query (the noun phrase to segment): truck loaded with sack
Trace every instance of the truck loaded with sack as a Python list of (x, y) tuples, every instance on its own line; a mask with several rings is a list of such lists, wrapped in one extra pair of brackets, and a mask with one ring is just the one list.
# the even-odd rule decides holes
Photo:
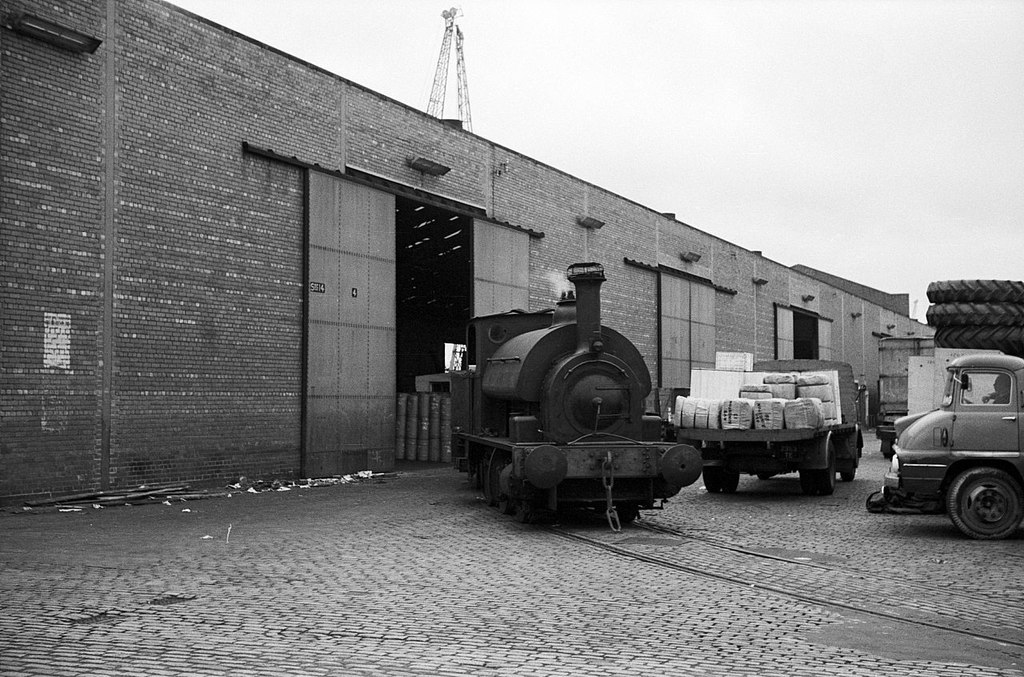
[(850, 365), (842, 362), (819, 360), (775, 360), (755, 363), (752, 371), (694, 370), (692, 374), (690, 396), (676, 398), (672, 414), (672, 430), (677, 441), (701, 450), (705, 488), (712, 493), (731, 493), (737, 490), (740, 475), (749, 474), (764, 479), (781, 474), (798, 472), (803, 493), (810, 495), (831, 495), (835, 489), (837, 472), (843, 481), (853, 481), (859, 462), (863, 444), (856, 416), (856, 386)]

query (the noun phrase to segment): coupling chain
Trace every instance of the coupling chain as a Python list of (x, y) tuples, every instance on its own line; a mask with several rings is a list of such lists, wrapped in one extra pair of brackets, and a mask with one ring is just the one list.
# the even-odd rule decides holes
[(607, 455), (602, 464), (602, 482), (605, 490), (606, 498), (606, 518), (612, 531), (617, 532), (621, 532), (621, 524), (612, 497), (612, 491), (614, 484), (614, 475), (612, 457), (612, 451), (608, 450)]

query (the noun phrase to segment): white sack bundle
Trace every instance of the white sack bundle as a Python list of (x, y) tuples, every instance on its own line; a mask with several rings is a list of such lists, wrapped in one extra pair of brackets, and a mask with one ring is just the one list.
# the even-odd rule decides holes
[(756, 400), (753, 403), (753, 427), (756, 429), (776, 430), (784, 428), (784, 412), (786, 400), (777, 398)]
[(745, 384), (740, 388), (739, 395), (740, 399), (750, 399), (754, 400), (761, 399), (767, 399), (772, 397), (771, 386), (762, 384)]
[(677, 415), (675, 423), (678, 428), (709, 428), (716, 429), (720, 427), (719, 416), (719, 401), (715, 399), (688, 397), (679, 396), (676, 400), (676, 409)]
[(795, 399), (797, 396), (797, 386), (793, 383), (774, 383), (769, 386), (771, 390), (773, 398), (790, 399)]
[(740, 430), (750, 429), (752, 426), (753, 400), (745, 399), (726, 399), (721, 402), (720, 418), (723, 429)]
[(796, 384), (797, 374), (791, 373), (768, 373), (763, 377), (763, 382), (770, 385), (775, 384)]
[(703, 410), (699, 407), (695, 414), (695, 418), (694, 423), (696, 428), (718, 429), (721, 427), (720, 414), (720, 408), (721, 402), (717, 399), (703, 399)]
[(784, 408), (784, 426), (789, 429), (814, 429), (822, 426), (824, 422), (823, 409), (821, 401), (813, 398), (800, 398), (786, 401)]
[(830, 383), (830, 379), (827, 375), (810, 372), (799, 374), (795, 383), (799, 386), (803, 386), (826, 385)]
[(815, 398), (819, 399), (823, 402), (832, 402), (834, 399), (832, 386), (824, 384), (822, 385), (797, 385), (797, 396), (804, 398)]

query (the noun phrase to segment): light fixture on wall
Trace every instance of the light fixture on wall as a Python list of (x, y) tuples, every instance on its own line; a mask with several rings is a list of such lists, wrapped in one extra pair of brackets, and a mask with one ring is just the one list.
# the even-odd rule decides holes
[(701, 258), (701, 254), (693, 251), (689, 251), (687, 252), (681, 252), (680, 255), (681, 260), (692, 263), (698, 262)]
[(896, 327), (896, 324), (886, 324), (887, 330), (891, 330), (890, 331)]
[(591, 216), (577, 216), (577, 224), (585, 228), (593, 230), (600, 229), (604, 224), (604, 222)]
[(436, 176), (444, 175), (450, 171), (450, 167), (444, 165), (429, 159), (422, 157), (416, 157), (412, 158), (408, 158), (406, 162), (407, 166), (427, 175)]
[(96, 38), (48, 20), (25, 13), (21, 13), (13, 17), (8, 26), (16, 32), (39, 39), (50, 44), (73, 52), (84, 53), (94, 53), (103, 40)]
[(815, 296), (810, 294), (806, 294), (802, 296), (802, 300), (806, 303), (809, 303), (815, 300)]
[(752, 281), (754, 285), (761, 286), (765, 285), (769, 282), (766, 278), (758, 277), (752, 277)]
[(852, 319), (856, 319), (862, 316), (862, 312), (851, 312), (850, 315)]

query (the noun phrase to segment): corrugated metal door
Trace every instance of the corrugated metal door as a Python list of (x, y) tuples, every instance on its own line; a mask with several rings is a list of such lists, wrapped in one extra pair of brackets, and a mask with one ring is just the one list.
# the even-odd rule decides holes
[(715, 290), (711, 287), (671, 275), (661, 275), (662, 334), (662, 380), (661, 387), (690, 387), (690, 371), (696, 368), (713, 368), (715, 364)]
[(309, 225), (308, 270), (309, 281), (308, 302), (306, 418), (303, 473), (311, 477), (393, 468), (394, 461), (395, 371), (395, 196), (355, 184), (312, 170), (308, 174)]
[(529, 310), (529, 234), (477, 219), (473, 221), (474, 246), (474, 267), (473, 316), (477, 317), (516, 309)]
[(832, 360), (832, 344), (831, 340), (832, 332), (832, 322), (824, 318), (818, 318), (818, 358), (824, 360)]
[(793, 312), (788, 306), (775, 305), (776, 315), (775, 321), (776, 337), (776, 353), (775, 358), (780, 360), (793, 359), (794, 352), (793, 325)]
[(661, 387), (672, 387), (681, 388), (690, 387), (690, 373), (691, 369), (690, 302), (689, 283), (679, 278), (663, 275), (661, 281), (662, 331), (661, 346), (662, 346)]

